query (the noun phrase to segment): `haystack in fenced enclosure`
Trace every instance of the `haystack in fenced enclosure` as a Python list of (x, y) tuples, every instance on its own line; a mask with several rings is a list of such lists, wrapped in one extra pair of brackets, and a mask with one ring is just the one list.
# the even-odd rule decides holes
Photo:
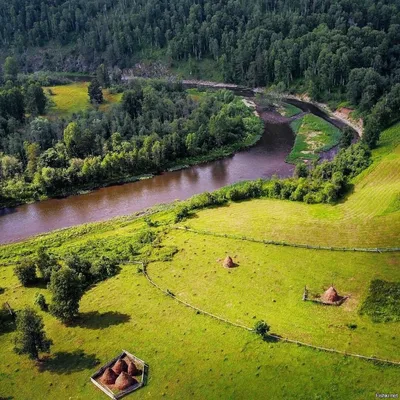
[(124, 390), (132, 386), (138, 382), (133, 378), (126, 372), (123, 371), (118, 377), (115, 382), (115, 387), (120, 390)]
[(101, 382), (107, 385), (114, 384), (118, 376), (111, 368), (107, 368), (104, 372), (101, 378), (100, 377)]
[(140, 372), (137, 367), (133, 362), (128, 360), (127, 365), (128, 363), (128, 369), (127, 371), (130, 376), (135, 376), (139, 374), (140, 374)]
[(118, 359), (112, 368), (114, 372), (118, 375), (122, 373), (123, 372), (127, 372), (128, 368), (128, 366), (126, 362), (122, 359)]

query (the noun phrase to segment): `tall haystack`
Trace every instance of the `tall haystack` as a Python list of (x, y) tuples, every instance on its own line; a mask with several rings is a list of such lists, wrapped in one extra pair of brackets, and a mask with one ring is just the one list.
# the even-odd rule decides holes
[(132, 362), (128, 360), (127, 365), (128, 363), (128, 369), (127, 371), (130, 376), (133, 376), (138, 375), (139, 371), (136, 365)]
[(118, 377), (115, 382), (115, 387), (120, 390), (124, 390), (133, 385), (137, 383), (137, 381), (133, 378), (126, 372), (123, 371)]
[(330, 287), (329, 287), (321, 297), (321, 299), (323, 302), (330, 303), (334, 303), (339, 301), (342, 300), (342, 297), (338, 295), (338, 293), (334, 287), (332, 286)]
[(104, 372), (101, 378), (100, 377), (101, 382), (107, 385), (114, 384), (118, 376), (111, 368), (107, 368)]
[(231, 257), (229, 256), (227, 256), (224, 261), (223, 264), (224, 267), (229, 268), (233, 268), (235, 265)]
[(114, 372), (118, 375), (122, 373), (123, 372), (127, 372), (128, 368), (128, 366), (126, 362), (122, 359), (118, 359), (112, 368)]

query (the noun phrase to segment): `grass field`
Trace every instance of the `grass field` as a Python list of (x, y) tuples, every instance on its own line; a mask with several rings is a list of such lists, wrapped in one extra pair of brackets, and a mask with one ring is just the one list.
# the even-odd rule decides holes
[[(72, 84), (55, 86), (44, 88), (45, 92), (52, 93), (50, 97), (54, 104), (54, 105), (50, 110), (48, 114), (51, 117), (66, 117), (70, 116), (74, 113), (90, 109), (94, 109), (93, 105), (90, 104), (88, 96), (88, 82), (77, 82)], [(101, 110), (105, 110), (112, 104), (120, 101), (122, 97), (122, 93), (118, 94), (112, 94), (107, 90), (103, 90), (104, 102), (100, 107)]]
[[(103, 364), (125, 349), (145, 360), (151, 366), (148, 385), (129, 397), (193, 399), (279, 399), (375, 399), (375, 393), (399, 393), (400, 368), (369, 362), (280, 342), (264, 342), (253, 333), (217, 321), (183, 306), (153, 287), (132, 263), (123, 266), (119, 275), (95, 286), (85, 294), (81, 302), (81, 315), (75, 326), (65, 327), (50, 315), (42, 312), (48, 336), (54, 340), (52, 352), (40, 368), (26, 358), (12, 353), (12, 332), (0, 332), (0, 397), (22, 399), (64, 398), (69, 399), (106, 399), (105, 395), (90, 383), (89, 376), (97, 369), (96, 362)], [(209, 236), (173, 229), (173, 206), (167, 206), (152, 214), (151, 220), (159, 224), (158, 228), (149, 228), (143, 218), (127, 217), (68, 229), (0, 248), (0, 264), (11, 264), (0, 268), (0, 286), (6, 289), (0, 296), (0, 303), (7, 301), (17, 310), (33, 303), (36, 292), (42, 292), (50, 300), (47, 288), (22, 288), (12, 273), (14, 260), (31, 254), (41, 244), (61, 258), (71, 251), (95, 259), (100, 253), (127, 259), (129, 246), (144, 229), (154, 229), (161, 242), (153, 247), (146, 245), (135, 259), (149, 258), (150, 262), (147, 268), (150, 277), (164, 289), (170, 290), (177, 297), (205, 310), (250, 327), (258, 320), (266, 319), (274, 333), (313, 344), (365, 355), (399, 360), (399, 322), (374, 322), (368, 313), (359, 314), (363, 305), (374, 311), (379, 293), (369, 298), (371, 282), (377, 280), (385, 282), (382, 286), (393, 292), (400, 281), (400, 253), (350, 253), (300, 249), (259, 244), (241, 240)], [(354, 180), (353, 192), (338, 205), (314, 205), (265, 199), (234, 203), (224, 207), (199, 211), (194, 217), (179, 224), (219, 233), (229, 233), (264, 239), (286, 240), (290, 242), (339, 246), (375, 247), (400, 246), (400, 211), (397, 206), (400, 189), (400, 124), (384, 132), (379, 148), (373, 151), (373, 164)], [(333, 282), (340, 294), (351, 296), (341, 307), (326, 307), (301, 300), (304, 284), (313, 292), (320, 293)], [(219, 260), (229, 253), (240, 266), (231, 270), (223, 269)], [(396, 314), (396, 303), (389, 301), (385, 313)]]
[(287, 103), (283, 103), (281, 107), (278, 108), (278, 112), (279, 112), (284, 116), (289, 118), (294, 116), (302, 112), (302, 110), (295, 106), (291, 104)]
[(303, 117), (293, 121), (291, 126), (296, 135), (295, 143), (293, 148), (287, 159), (288, 162), (293, 163), (303, 160), (317, 160), (319, 157), (319, 152), (326, 151), (338, 144), (341, 136), (341, 131), (330, 123), (312, 114), (308, 114)]

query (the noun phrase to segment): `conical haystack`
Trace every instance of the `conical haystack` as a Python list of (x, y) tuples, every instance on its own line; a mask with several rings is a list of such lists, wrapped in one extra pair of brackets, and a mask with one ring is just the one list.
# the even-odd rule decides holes
[(324, 302), (329, 303), (334, 303), (339, 301), (343, 298), (340, 296), (339, 296), (336, 290), (332, 285), (330, 288), (326, 290), (324, 294), (321, 296), (321, 300)]
[(118, 375), (123, 372), (127, 372), (128, 368), (128, 366), (126, 362), (122, 359), (119, 359), (114, 365), (112, 368), (114, 372)]
[(231, 257), (229, 256), (227, 256), (224, 261), (223, 264), (224, 267), (229, 268), (233, 268), (235, 265)]
[(104, 372), (100, 380), (101, 380), (101, 382), (107, 385), (114, 384), (118, 376), (111, 368), (107, 368)]
[(138, 375), (139, 372), (138, 369), (134, 363), (130, 361), (127, 362), (128, 366), (128, 370), (127, 371), (130, 376), (133, 376)]
[(115, 382), (115, 387), (120, 390), (124, 390), (133, 385), (137, 383), (137, 381), (133, 378), (126, 372), (123, 371), (118, 377)]

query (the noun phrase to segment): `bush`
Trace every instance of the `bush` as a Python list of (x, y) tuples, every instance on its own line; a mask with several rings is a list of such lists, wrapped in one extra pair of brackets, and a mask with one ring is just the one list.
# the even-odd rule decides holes
[(138, 235), (137, 239), (140, 244), (151, 244), (156, 238), (156, 237), (155, 233), (151, 230), (145, 230)]
[(48, 311), (48, 305), (43, 294), (39, 293), (36, 293), (35, 300), (34, 304), (38, 306), (43, 311)]
[(36, 266), (34, 262), (29, 260), (25, 260), (19, 265), (14, 268), (14, 273), (17, 277), (20, 282), (23, 286), (27, 286), (35, 282), (37, 278), (36, 273)]
[(253, 329), (256, 334), (260, 335), (263, 339), (264, 341), (268, 336), (268, 332), (270, 331), (270, 327), (265, 321), (261, 320), (259, 321), (257, 321)]
[(120, 271), (120, 267), (118, 263), (114, 260), (110, 259), (104, 256), (97, 261), (93, 264), (90, 271), (93, 278), (94, 282), (98, 282), (106, 279), (115, 275)]
[(57, 260), (56, 259), (53, 255), (49, 255), (43, 247), (38, 248), (37, 257), (37, 265), (43, 280), (48, 283), (50, 280), (51, 275), (54, 271), (58, 271), (61, 267)]
[(190, 213), (189, 212), (189, 208), (186, 206), (184, 206), (180, 208), (176, 211), (175, 219), (175, 223), (176, 223), (180, 222), (184, 220), (188, 217)]

